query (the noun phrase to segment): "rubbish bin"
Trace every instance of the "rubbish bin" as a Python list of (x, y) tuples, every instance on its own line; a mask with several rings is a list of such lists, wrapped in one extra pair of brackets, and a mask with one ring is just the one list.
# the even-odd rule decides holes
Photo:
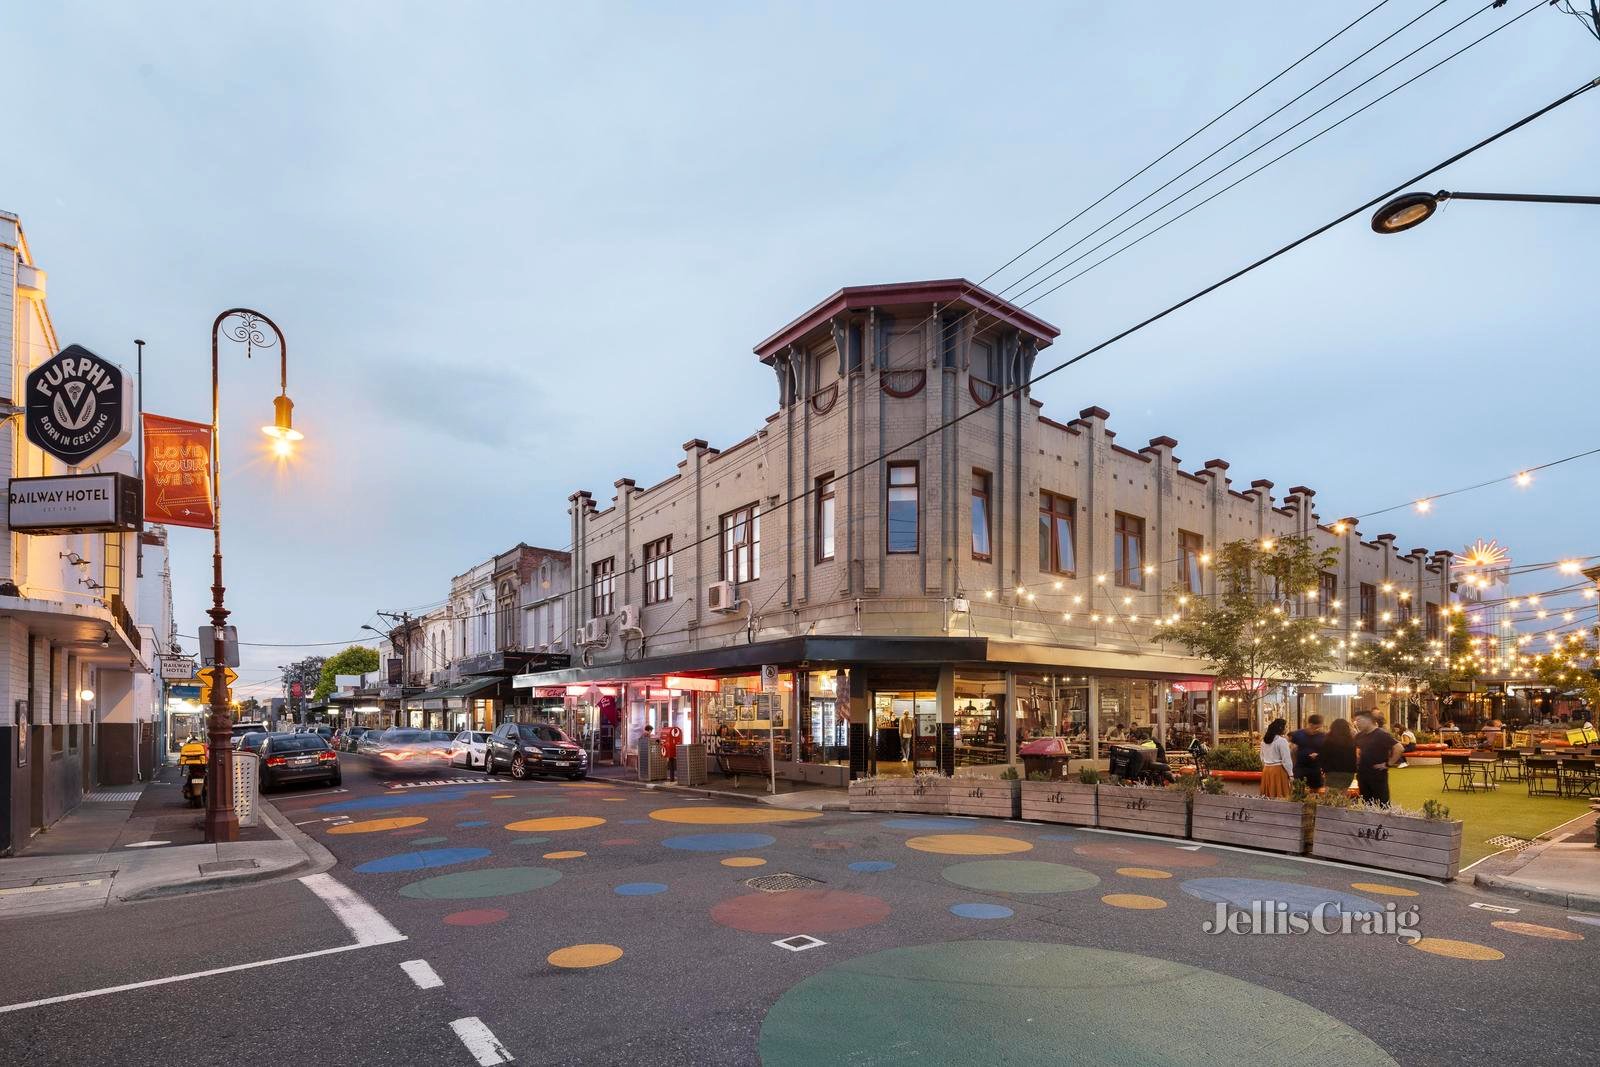
[(638, 781), (664, 781), (667, 776), (666, 760), (661, 752), (659, 741), (653, 737), (641, 737), (637, 743), (638, 765)]
[(701, 742), (691, 744), (680, 744), (677, 749), (677, 782), (681, 785), (703, 785), (707, 780), (707, 761), (706, 746)]
[(254, 752), (234, 750), (232, 754), (232, 771), (234, 808), (239, 826), (252, 828), (257, 822), (256, 798), (259, 794), (259, 756)]
[(1018, 753), (1023, 762), (1025, 777), (1032, 777), (1036, 774), (1042, 773), (1052, 779), (1060, 779), (1066, 776), (1070, 761), (1068, 741), (1061, 737), (1032, 739), (1019, 745)]

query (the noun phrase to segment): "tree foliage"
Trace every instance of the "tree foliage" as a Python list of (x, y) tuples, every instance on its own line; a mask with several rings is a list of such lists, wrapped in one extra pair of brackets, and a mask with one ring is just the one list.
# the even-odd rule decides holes
[(1570, 635), (1556, 647), (1534, 657), (1535, 668), (1541, 684), (1562, 692), (1577, 692), (1590, 709), (1600, 708), (1600, 678), (1596, 677), (1594, 671), (1600, 663), (1600, 651), (1593, 637), (1583, 633)]
[(293, 695), (292, 685), (298, 682), (301, 687), (301, 699), (309, 700), (319, 683), (326, 658), (321, 656), (309, 656), (288, 665), (283, 670), (291, 717), (298, 703)]
[(1211, 666), (1219, 690), (1254, 694), (1256, 679), (1267, 684), (1303, 683), (1333, 665), (1332, 647), (1321, 635), (1321, 606), (1317, 600), (1322, 573), (1336, 565), (1339, 554), (1335, 548), (1320, 549), (1307, 537), (1287, 537), (1271, 541), (1238, 540), (1225, 545), (1215, 554), (1215, 594), (1200, 597), (1174, 592), (1183, 606), (1179, 619), (1162, 629), (1163, 640), (1174, 641)]
[(366, 646), (352, 645), (326, 659), (322, 664), (319, 678), (315, 686), (314, 700), (325, 701), (336, 687), (335, 676), (340, 675), (358, 675), (376, 671), (380, 665), (377, 651)]

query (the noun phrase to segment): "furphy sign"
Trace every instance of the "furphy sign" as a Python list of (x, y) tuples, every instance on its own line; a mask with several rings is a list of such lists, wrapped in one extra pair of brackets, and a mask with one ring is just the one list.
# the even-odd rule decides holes
[(73, 468), (89, 466), (113, 452), (132, 437), (131, 381), (121, 368), (78, 345), (71, 345), (27, 374), (25, 385), (25, 433), (30, 442)]
[(92, 532), (130, 531), (139, 529), (139, 484), (136, 479), (120, 474), (85, 475), (11, 479), (8, 486), (8, 525), (15, 531), (41, 535)]

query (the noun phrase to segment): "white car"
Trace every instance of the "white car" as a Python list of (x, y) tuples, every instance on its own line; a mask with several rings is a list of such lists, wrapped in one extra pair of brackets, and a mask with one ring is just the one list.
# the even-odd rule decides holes
[(471, 768), (484, 768), (486, 758), (486, 742), (489, 735), (483, 731), (462, 731), (455, 738), (451, 746), (449, 760), (450, 765)]

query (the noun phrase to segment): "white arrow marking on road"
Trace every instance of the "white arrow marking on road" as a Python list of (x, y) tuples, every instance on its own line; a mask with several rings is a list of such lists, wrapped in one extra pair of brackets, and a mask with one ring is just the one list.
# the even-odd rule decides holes
[(513, 1058), (505, 1047), (478, 1017), (467, 1017), (451, 1022), (451, 1027), (481, 1067), (493, 1067), (498, 1064), (510, 1062)]
[(435, 970), (424, 960), (417, 959), (400, 963), (402, 968), (420, 989), (427, 989), (441, 987), (444, 983)]

